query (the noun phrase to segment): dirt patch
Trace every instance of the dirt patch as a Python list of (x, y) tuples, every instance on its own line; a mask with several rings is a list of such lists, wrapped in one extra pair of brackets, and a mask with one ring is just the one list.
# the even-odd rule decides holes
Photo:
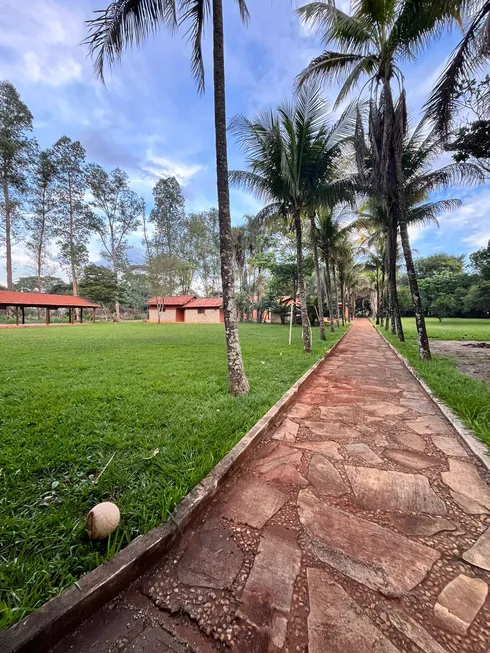
[(478, 380), (483, 380), (490, 385), (490, 343), (473, 341), (469, 342), (453, 341), (437, 341), (431, 340), (431, 350), (436, 354), (453, 358), (455, 360), (457, 369), (462, 373)]

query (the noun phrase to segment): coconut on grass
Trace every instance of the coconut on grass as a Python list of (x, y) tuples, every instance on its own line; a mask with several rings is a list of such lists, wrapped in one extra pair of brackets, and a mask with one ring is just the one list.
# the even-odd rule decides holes
[(102, 502), (90, 510), (87, 517), (87, 532), (91, 540), (102, 540), (107, 538), (111, 533), (115, 531), (119, 524), (120, 518), (120, 512), (117, 506), (111, 502)]

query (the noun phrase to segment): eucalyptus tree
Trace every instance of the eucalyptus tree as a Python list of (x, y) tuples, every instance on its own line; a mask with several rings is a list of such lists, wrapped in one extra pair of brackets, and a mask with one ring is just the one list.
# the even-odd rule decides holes
[(57, 170), (53, 158), (53, 154), (51, 150), (36, 151), (34, 164), (29, 186), (29, 213), (26, 219), (26, 225), (28, 236), (26, 243), (27, 250), (34, 256), (37, 281), (38, 292), (43, 292), (43, 276), (48, 256), (50, 240), (54, 234), (55, 220), (55, 210), (57, 205), (56, 190), (56, 178)]
[[(312, 216), (320, 205), (333, 203), (349, 195), (350, 189), (347, 182), (335, 181), (338, 160), (341, 152), (340, 145), (353, 125), (350, 114), (343, 115), (336, 123), (330, 124), (326, 105), (318, 89), (310, 85), (304, 85), (292, 101), (283, 104), (275, 111), (266, 111), (251, 119), (238, 115), (232, 120), (231, 128), (244, 152), (248, 171), (231, 171), (230, 176), (232, 183), (245, 189), (267, 204), (258, 214), (256, 220), (273, 222), (282, 219), (294, 230), (296, 239), (296, 253), (298, 269), (298, 287), (304, 348), (308, 352), (312, 350), (303, 269), (303, 218)], [(320, 290), (321, 307), (321, 284), (317, 283)]]
[[(377, 174), (379, 199), (384, 202), (390, 221), (389, 234), (390, 252), (396, 251), (397, 224), (402, 224), (405, 231), (407, 220), (407, 208), (405, 203), (402, 158), (403, 139), (406, 131), (406, 100), (403, 88), (402, 63), (409, 58), (413, 58), (424, 43), (446, 23), (456, 4), (456, 0), (438, 0), (434, 2), (421, 2), (417, 0), (373, 0), (369, 2), (358, 0), (353, 3), (353, 14), (349, 15), (337, 8), (333, 2), (313, 2), (298, 10), (303, 19), (316, 25), (322, 33), (324, 43), (336, 45), (338, 50), (326, 50), (312, 61), (299, 76), (299, 84), (312, 79), (342, 80), (342, 85), (336, 102), (342, 102), (364, 77), (371, 93), (370, 109), (376, 124), (370, 131), (380, 130), (377, 151)], [(415, 277), (410, 276), (410, 284), (416, 317), (419, 340), (419, 353), (422, 358), (430, 358), (428, 339)], [(404, 337), (395, 304), (395, 317), (399, 339)], [(396, 103), (392, 86), (395, 81), (401, 93)], [(390, 283), (393, 291), (393, 259), (391, 255)], [(390, 298), (396, 305), (396, 294)]]
[[(230, 390), (234, 395), (248, 394), (249, 386), (243, 364), (239, 338), (235, 294), (228, 173), (224, 43), (223, 0), (113, 0), (106, 9), (99, 12), (89, 23), (89, 35), (86, 42), (95, 58), (95, 68), (99, 77), (103, 78), (105, 64), (113, 65), (128, 47), (139, 44), (151, 34), (155, 33), (163, 26), (174, 28), (184, 26), (192, 44), (191, 69), (199, 92), (204, 92), (205, 87), (202, 42), (206, 21), (212, 20), (214, 100), (217, 188), (218, 202), (221, 269), (225, 331), (226, 337), (228, 371)], [(236, 0), (242, 21), (246, 22), (249, 16), (246, 0)]]
[(28, 166), (32, 142), (28, 135), (33, 128), (33, 117), (26, 104), (22, 101), (16, 88), (9, 81), (0, 81), (0, 180), (2, 196), (0, 204), (0, 212), (2, 220), (0, 230), (0, 239), (5, 246), (7, 289), (12, 291), (13, 285), (12, 258), (12, 238), (21, 220), (20, 207), (21, 198), (26, 189), (26, 173)]
[[(91, 224), (102, 245), (102, 256), (109, 262), (117, 287), (120, 283), (123, 270), (127, 262), (128, 238), (141, 224), (140, 216), (143, 210), (141, 198), (129, 188), (129, 176), (118, 167), (110, 172), (105, 171), (99, 164), (89, 164), (86, 169), (87, 184), (92, 198), (89, 204), (92, 208)], [(120, 306), (119, 295), (116, 291), (115, 307), (116, 319), (120, 320)]]
[(78, 281), (82, 267), (88, 260), (88, 244), (92, 231), (90, 216), (90, 210), (85, 200), (87, 185), (85, 170), (85, 151), (80, 142), (64, 136), (53, 145), (53, 161), (56, 167), (55, 189), (57, 201), (55, 212), (55, 235), (58, 241), (60, 260), (68, 266), (72, 282), (74, 295), (78, 295)]

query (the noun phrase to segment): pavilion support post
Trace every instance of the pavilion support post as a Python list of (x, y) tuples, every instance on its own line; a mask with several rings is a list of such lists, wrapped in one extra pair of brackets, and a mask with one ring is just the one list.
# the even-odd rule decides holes
[(72, 313), (72, 309), (70, 308), (68, 308), (68, 312), (69, 322), (71, 324), (73, 324)]
[(50, 323), (50, 309), (48, 308), (46, 308), (46, 325), (49, 325)]
[(97, 309), (93, 308), (93, 317), (92, 317), (94, 324), (96, 320), (96, 310)]
[(18, 327), (19, 323), (19, 307), (17, 306), (16, 305), (15, 310), (16, 324)]
[(80, 323), (83, 323), (83, 308), (80, 308)]
[(25, 309), (26, 308), (22, 307), (21, 308), (22, 324), (25, 325)]

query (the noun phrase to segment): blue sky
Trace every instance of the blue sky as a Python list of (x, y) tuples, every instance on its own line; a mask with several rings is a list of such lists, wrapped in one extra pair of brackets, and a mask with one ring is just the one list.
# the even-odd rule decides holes
[[(162, 31), (138, 50), (128, 51), (122, 62), (107, 78), (106, 88), (95, 79), (85, 48), (79, 45), (86, 34), (85, 20), (90, 18), (93, 10), (103, 8), (109, 0), (36, 0), (35, 12), (29, 2), (22, 0), (3, 0), (1, 14), (0, 77), (13, 82), (34, 114), (36, 136), (43, 147), (51, 146), (62, 134), (80, 140), (87, 151), (87, 159), (109, 168), (119, 166), (128, 172), (134, 189), (151, 200), (151, 189), (159, 176), (173, 174), (183, 186), (188, 211), (202, 210), (216, 205), (212, 89), (209, 85), (205, 96), (198, 96), (189, 69), (189, 46), (182, 37)], [(288, 0), (248, 0), (252, 20), (246, 28), (240, 22), (235, 2), (227, 0), (225, 4), (225, 27), (229, 118), (237, 113), (252, 114), (265, 107), (274, 106), (290, 94), (294, 77), (321, 48), (318, 37), (300, 25), (292, 10), (301, 3)], [(432, 227), (413, 232), (414, 245), (422, 256), (442, 250), (457, 253), (467, 252), (485, 244), (490, 237), (490, 224), (487, 213), (490, 202), (490, 187), (456, 190), (450, 195), (464, 199), (464, 206), (441, 219), (440, 230)], [(457, 39), (457, 35), (447, 35), (404, 69), (411, 112), (415, 118)], [(245, 214), (252, 214), (260, 207), (255, 200), (244, 193), (232, 190), (232, 221), (238, 225)], [(28, 258), (18, 245), (14, 257), (15, 277), (28, 273)], [(242, 155), (230, 137), (229, 148), (230, 169), (243, 167)], [(207, 37), (205, 44), (207, 79), (211, 83), (210, 42)], [(100, 248), (95, 239), (90, 246), (91, 258), (96, 261)], [(335, 89), (325, 89), (325, 97), (335, 98)], [(132, 244), (139, 246), (140, 236), (136, 234)], [(348, 8), (348, 0), (341, 0), (338, 5)]]

